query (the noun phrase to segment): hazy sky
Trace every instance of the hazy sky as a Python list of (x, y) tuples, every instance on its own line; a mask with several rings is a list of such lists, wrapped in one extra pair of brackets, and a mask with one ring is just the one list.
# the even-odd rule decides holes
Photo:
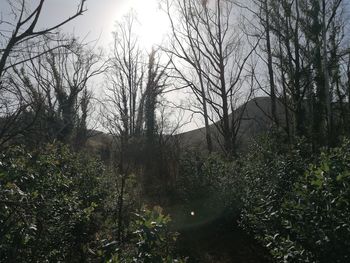
[[(87, 10), (83, 15), (71, 21), (62, 28), (65, 33), (73, 33), (77, 36), (82, 37), (87, 37), (87, 40), (92, 40), (100, 38), (99, 45), (107, 48), (112, 39), (111, 33), (114, 29), (115, 21), (120, 20), (132, 9), (136, 12), (139, 22), (139, 27), (140, 43), (149, 50), (153, 44), (160, 43), (168, 27), (168, 22), (166, 16), (159, 8), (159, 0), (87, 0), (85, 5)], [(38, 28), (47, 27), (55, 24), (74, 14), (80, 1), (78, 0), (46, 0), (38, 24)], [(8, 20), (10, 12), (8, 2), (14, 2), (19, 0), (0, 0), (0, 12), (1, 18)], [(26, 3), (33, 7), (37, 5), (40, 0), (26, 0)]]
[[(150, 48), (154, 44), (160, 43), (167, 27), (167, 20), (164, 13), (159, 8), (158, 0), (87, 0), (86, 4), (87, 10), (84, 14), (63, 27), (64, 31), (72, 33), (81, 37), (88, 36), (88, 40), (98, 39), (100, 35), (100, 44), (105, 47), (112, 41), (112, 37), (111, 33), (114, 29), (115, 21), (119, 20), (132, 9), (136, 11), (140, 25), (140, 41), (146, 48)], [(46, 0), (42, 16), (41, 17), (40, 24), (48, 26), (57, 22), (75, 12), (79, 1), (77, 0)], [(30, 0), (34, 2), (38, 0)]]

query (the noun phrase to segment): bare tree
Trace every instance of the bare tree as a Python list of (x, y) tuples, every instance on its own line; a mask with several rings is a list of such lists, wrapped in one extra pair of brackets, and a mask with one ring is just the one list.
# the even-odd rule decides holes
[[(201, 53), (194, 44), (193, 42), (199, 38), (191, 26), (191, 17), (192, 15), (189, 10), (190, 6), (181, 1), (166, 1), (166, 12), (170, 21), (172, 33), (170, 44), (170, 48), (164, 49), (170, 55), (173, 68), (180, 80), (184, 81), (184, 87), (190, 87), (194, 95), (201, 105), (200, 113), (203, 115), (205, 127), (207, 147), (209, 154), (213, 150), (211, 130), (210, 129), (210, 121), (208, 111), (207, 98), (206, 85), (202, 71), (203, 63)], [(174, 20), (172, 7), (175, 4), (178, 12), (180, 27)], [(185, 73), (188, 69), (193, 70), (192, 74)]]
[[(0, 130), (0, 145), (4, 147), (10, 140), (28, 130), (34, 122), (35, 117), (32, 122), (27, 122), (26, 125), (18, 125), (20, 119), (32, 105), (18, 95), (18, 87), (11, 80), (12, 71), (8, 76), (6, 73), (15, 67), (20, 67), (23, 63), (39, 57), (59, 47), (57, 46), (51, 47), (51, 49), (42, 49), (38, 52), (34, 47), (41, 44), (42, 36), (48, 35), (52, 38), (56, 37), (54, 31), (79, 16), (85, 12), (85, 0), (80, 0), (76, 12), (71, 16), (53, 25), (43, 29), (36, 29), (45, 1), (41, 0), (30, 11), (25, 0), (19, 1), (8, 1), (9, 10), (11, 11), (13, 19), (8, 21), (1, 18), (0, 23), (3, 26), (0, 31), (0, 97), (1, 95), (0, 106), (1, 121)], [(69, 42), (59, 43), (66, 46)], [(31, 48), (27, 48), (29, 45)]]
[[(253, 31), (251, 32), (244, 32), (248, 35), (254, 36), (259, 39), (261, 38), (264, 41), (260, 41), (259, 49), (256, 50), (256, 51), (261, 59), (266, 65), (269, 85), (268, 89), (263, 91), (268, 94), (270, 98), (271, 102), (270, 112), (268, 114), (276, 125), (280, 123), (277, 114), (277, 102), (274, 66), (273, 61), (273, 36), (271, 33), (272, 29), (271, 22), (271, 16), (272, 12), (269, 4), (269, 0), (255, 0), (248, 3), (235, 2), (235, 5), (239, 7), (243, 12), (247, 10), (250, 11), (245, 16), (243, 21), (244, 27), (246, 31)], [(252, 17), (254, 18), (254, 22), (250, 22)], [(260, 53), (265, 53), (267, 57), (265, 57)], [(253, 23), (257, 21), (260, 23)]]
[[(16, 19), (15, 23), (2, 20), (1, 23), (5, 23), (9, 25), (11, 29), (6, 31), (11, 32), (9, 36), (4, 32), (1, 32), (1, 37), (6, 39), (0, 42), (4, 45), (0, 49), (1, 53), (0, 64), (0, 78), (2, 77), (6, 70), (25, 61), (24, 59), (17, 60), (19, 49), (22, 49), (22, 44), (39, 37), (48, 34), (52, 34), (54, 30), (55, 30), (79, 16), (83, 14), (85, 10), (85, 0), (79, 0), (78, 8), (74, 14), (58, 23), (44, 29), (36, 30), (37, 24), (41, 14), (45, 1), (46, 0), (40, 0), (38, 4), (28, 14), (28, 11), (25, 0), (9, 2), (13, 15)], [(48, 50), (41, 53), (29, 54), (30, 58), (41, 56), (44, 53), (48, 52)]]
[(143, 88), (144, 84), (145, 71), (142, 52), (138, 46), (137, 38), (134, 33), (136, 20), (135, 14), (130, 13), (120, 22), (116, 23), (116, 29), (113, 33), (114, 38), (113, 47), (109, 61), (109, 67), (106, 76), (106, 89), (104, 102), (101, 106), (102, 126), (112, 135), (114, 147), (111, 164), (120, 182), (116, 203), (118, 216), (117, 223), (118, 227), (117, 240), (122, 243), (123, 235), (123, 219), (125, 186), (130, 170), (130, 165), (126, 152), (130, 139), (141, 134), (144, 123), (144, 105), (145, 101)]
[[(150, 169), (153, 169), (154, 158), (153, 158), (157, 143), (155, 139), (157, 135), (157, 110), (160, 97), (166, 87), (167, 74), (166, 73), (168, 64), (162, 65), (160, 57), (156, 50), (152, 50), (150, 54), (146, 55), (144, 51), (139, 48), (138, 40), (135, 34), (135, 30), (137, 25), (135, 14), (129, 13), (122, 21), (116, 24), (116, 31), (113, 33), (114, 37), (114, 43), (109, 62), (109, 68), (106, 75), (106, 89), (104, 102), (101, 105), (102, 124), (105, 128), (112, 136), (114, 144), (113, 155), (111, 163), (120, 182), (116, 204), (118, 216), (118, 231), (117, 238), (121, 243), (123, 238), (123, 229), (124, 211), (125, 207), (124, 200), (126, 181), (131, 172), (137, 172), (139, 168), (144, 174), (149, 174)], [(147, 182), (152, 182), (151, 178), (147, 176), (143, 176), (144, 189)]]
[[(337, 103), (343, 104), (345, 94), (340, 87), (345, 81), (345, 67), (344, 56), (347, 52), (344, 40), (344, 31), (346, 27), (346, 21), (343, 17), (344, 8), (341, 0), (310, 1), (306, 0), (255, 0), (251, 2), (235, 3), (241, 8), (248, 11), (249, 18), (245, 22), (246, 34), (263, 36), (263, 41), (256, 53), (262, 63), (266, 64), (266, 72), (260, 70), (260, 76), (256, 74), (256, 79), (261, 91), (271, 97), (271, 118), (276, 120), (278, 113), (274, 111), (278, 108), (273, 104), (285, 105), (285, 128), (291, 142), (295, 136), (305, 136), (311, 140), (314, 146), (329, 145), (334, 137), (334, 127), (338, 113), (332, 112), (338, 108)], [(265, 79), (266, 75), (269, 79), (269, 84), (262, 83), (261, 79)], [(346, 116), (345, 111), (341, 109), (341, 115)]]
[[(294, 114), (296, 135), (309, 137), (316, 148), (323, 145), (331, 145), (334, 137), (334, 116), (333, 109), (341, 96), (341, 92), (337, 92), (336, 81), (331, 84), (332, 69), (337, 68), (336, 64), (340, 65), (338, 58), (343, 57), (345, 53), (342, 47), (344, 22), (342, 18), (342, 0), (322, 1), (299, 1), (283, 1), (283, 5), (278, 5), (277, 1), (270, 1), (270, 6), (274, 6), (275, 12), (272, 16), (273, 35), (276, 35), (282, 46), (280, 54), (283, 57), (281, 66), (287, 74), (286, 84), (291, 103), (291, 108)], [(335, 45), (331, 45), (332, 41)], [(338, 42), (336, 45), (334, 41)], [(338, 84), (340, 80), (338, 77)]]
[[(208, 149), (211, 150), (209, 119), (215, 125), (223, 140), (222, 147), (225, 152), (229, 154), (235, 150), (236, 138), (236, 128), (239, 127), (241, 118), (230, 117), (230, 113), (234, 112), (239, 102), (243, 104), (249, 96), (250, 92), (244, 96), (243, 87), (245, 66), (248, 59), (257, 46), (257, 43), (249, 50), (243, 49), (243, 36), (235, 25), (231, 14), (233, 11), (233, 4), (229, 1), (217, 0), (209, 3), (208, 1), (193, 1), (175, 0), (173, 1), (166, 1), (166, 10), (171, 22), (173, 39), (167, 51), (179, 60), (186, 63), (187, 68), (180, 65), (173, 64), (180, 77), (191, 87), (195, 96), (200, 102), (203, 107), (201, 110), (204, 116), (207, 136)], [(179, 24), (176, 24), (172, 17), (172, 8), (177, 9), (177, 13), (180, 17)], [(189, 66), (195, 73), (195, 77), (185, 72)]]
[[(116, 106), (115, 109), (120, 117), (121, 125), (123, 129), (122, 133), (127, 137), (140, 132), (143, 115), (138, 109), (143, 107), (143, 100), (141, 99), (143, 92), (143, 81), (145, 73), (143, 58), (140, 48), (138, 46), (137, 38), (134, 33), (135, 29), (136, 18), (134, 14), (130, 13), (129, 15), (125, 16), (124, 21), (116, 25), (116, 30), (114, 33), (114, 44), (112, 54), (110, 60), (110, 69), (107, 77), (109, 84), (108, 88), (110, 95), (107, 94), (111, 102)], [(141, 105), (137, 105), (139, 101)]]
[[(35, 127), (41, 134), (41, 140), (47, 136), (47, 140), (50, 141), (57, 139), (70, 144), (76, 144), (77, 140), (83, 139), (75, 137), (82, 135), (82, 129), (84, 125), (86, 130), (86, 121), (88, 110), (89, 99), (92, 95), (87, 90), (89, 80), (95, 76), (102, 73), (105, 67), (102, 61), (101, 53), (96, 53), (92, 49), (80, 43), (73, 39), (68, 47), (61, 47), (54, 50), (50, 47), (60, 45), (60, 40), (52, 41), (47, 40), (46, 44), (44, 48), (49, 51), (44, 55), (38, 58), (23, 63), (21, 68), (13, 67), (13, 73), (10, 79), (12, 84), (17, 87), (19, 97), (31, 106), (27, 109), (33, 113), (40, 113), (38, 123)], [(43, 47), (38, 47), (39, 53)]]

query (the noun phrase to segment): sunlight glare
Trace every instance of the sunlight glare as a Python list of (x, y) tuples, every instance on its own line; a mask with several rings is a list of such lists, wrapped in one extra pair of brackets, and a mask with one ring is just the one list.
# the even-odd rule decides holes
[(168, 20), (165, 13), (161, 10), (159, 0), (131, 0), (130, 7), (136, 11), (138, 21), (140, 22), (140, 27), (137, 33), (138, 33), (140, 40), (140, 44), (149, 50), (155, 45), (161, 44), (161, 43), (165, 36), (169, 27)]

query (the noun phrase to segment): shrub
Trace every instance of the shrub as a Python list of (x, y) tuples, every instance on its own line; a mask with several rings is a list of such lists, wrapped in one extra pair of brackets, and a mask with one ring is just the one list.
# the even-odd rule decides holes
[(241, 190), (240, 167), (238, 163), (226, 160), (222, 157), (214, 154), (207, 156), (201, 156), (197, 154), (188, 153), (181, 158), (179, 173), (176, 184), (177, 195), (179, 199), (178, 203), (183, 204), (182, 213), (183, 220), (193, 221), (189, 217), (191, 210), (196, 214), (196, 223), (206, 223), (227, 217), (231, 219), (238, 216), (241, 206)]
[(349, 208), (350, 196), (350, 147), (348, 141), (343, 146), (321, 154), (319, 157), (305, 154), (303, 150), (297, 149), (286, 152), (282, 152), (270, 145), (264, 145), (260, 147), (246, 159), (244, 170), (245, 185), (244, 206), (241, 225), (250, 231), (267, 247), (278, 262), (348, 262), (350, 253), (350, 230), (349, 226), (350, 218)]
[(79, 154), (72, 153), (64, 145), (48, 145), (47, 147), (30, 153), (19, 147), (13, 148), (0, 155), (0, 222), (1, 226), (0, 235), (0, 257), (3, 262), (42, 262), (46, 261), (53, 262), (66, 261), (75, 262), (87, 259), (89, 248), (94, 246), (94, 236), (99, 227), (96, 219), (103, 206), (104, 193), (99, 186), (104, 170), (102, 164), (96, 161)]
[(137, 213), (135, 213), (129, 230), (131, 235), (127, 242), (121, 248), (117, 248), (115, 255), (107, 262), (112, 263), (120, 263), (118, 262), (127, 263), (131, 262), (142, 263), (160, 263), (185, 262), (185, 259), (176, 259), (174, 256), (174, 247), (177, 236), (177, 233), (174, 233), (169, 230), (168, 225), (171, 217), (163, 215), (161, 207), (153, 207), (152, 211), (145, 207)]

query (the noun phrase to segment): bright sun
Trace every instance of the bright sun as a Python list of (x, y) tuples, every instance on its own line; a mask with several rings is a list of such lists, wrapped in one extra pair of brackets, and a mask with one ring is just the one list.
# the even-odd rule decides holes
[(137, 33), (140, 38), (140, 42), (146, 49), (150, 49), (154, 45), (161, 44), (162, 41), (169, 28), (168, 20), (164, 12), (160, 8), (159, 4), (159, 0), (130, 0), (130, 8), (134, 9), (137, 14), (137, 18), (140, 23), (140, 27)]

